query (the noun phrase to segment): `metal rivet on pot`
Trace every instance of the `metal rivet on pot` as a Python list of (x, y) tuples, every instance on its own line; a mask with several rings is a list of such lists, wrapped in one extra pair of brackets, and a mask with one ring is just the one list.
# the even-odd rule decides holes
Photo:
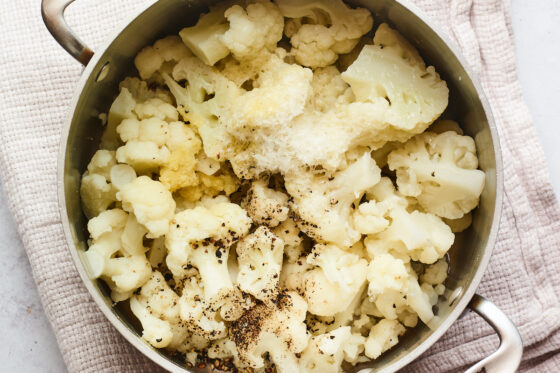
[(455, 289), (449, 297), (448, 300), (448, 305), (451, 307), (460, 296), (463, 292), (463, 288), (461, 287), (459, 287)]
[(95, 78), (96, 83), (97, 82), (100, 82), (105, 79), (108, 75), (110, 70), (110, 63), (107, 61), (101, 68)]

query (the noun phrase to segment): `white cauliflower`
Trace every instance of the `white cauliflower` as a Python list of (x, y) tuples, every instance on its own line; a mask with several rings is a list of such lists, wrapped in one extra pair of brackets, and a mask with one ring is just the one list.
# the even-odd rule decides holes
[(416, 49), (405, 40), (402, 36), (385, 24), (381, 24), (376, 32), (373, 45), (364, 46), (358, 58), (342, 75), (342, 79), (348, 83), (359, 102), (377, 104), (385, 107), (384, 114), (376, 119), (384, 124), (381, 131), (385, 133), (386, 141), (405, 141), (412, 136), (422, 132), (443, 112), (447, 105), (449, 91), (445, 82), (441, 80), (432, 66), (426, 68)]
[(181, 346), (189, 335), (188, 330), (180, 318), (179, 305), (178, 306), (179, 297), (169, 286), (160, 272), (154, 271), (151, 275), (150, 279), (143, 285), (139, 293), (130, 299), (130, 307), (133, 314), (138, 318), (142, 325), (142, 337), (153, 346), (157, 348), (164, 348), (175, 349)]
[(365, 343), (365, 355), (372, 359), (378, 358), (381, 354), (394, 346), (398, 343), (398, 339), (400, 335), (404, 334), (405, 330), (404, 326), (395, 320), (383, 319), (373, 326)]
[(363, 346), (365, 338), (357, 334), (352, 334), (350, 326), (344, 326), (327, 333), (312, 337), (308, 345), (301, 356), (299, 371), (303, 373), (312, 373), (316, 372), (327, 373), (337, 373), (341, 371), (341, 365), (347, 354), (349, 359), (352, 360), (363, 351)]
[(278, 297), (270, 304), (259, 303), (247, 311), (237, 320), (230, 325), (230, 338), (235, 343), (240, 363), (246, 366), (259, 369), (265, 365), (262, 356), (268, 352), (279, 373), (290, 373), (298, 371), (298, 360), (295, 354), (300, 353), (304, 350), (308, 343), (309, 336), (306, 331), (305, 318), (308, 304), (296, 292), (280, 292)]
[(133, 111), (137, 103), (131, 92), (126, 87), (122, 87), (118, 95), (113, 102), (109, 110), (107, 122), (107, 126), (101, 138), (101, 148), (103, 149), (116, 150), (120, 144), (120, 143), (116, 129), (119, 124), (126, 118), (137, 118)]
[(169, 229), (169, 223), (173, 216), (176, 205), (171, 194), (162, 183), (153, 180), (146, 176), (140, 176), (133, 181), (123, 186), (117, 194), (117, 199), (122, 202), (123, 209), (134, 214), (139, 223), (143, 225), (148, 231), (147, 238), (156, 238), (166, 234)]
[(338, 172), (330, 179), (326, 176), (315, 175), (309, 171), (290, 174), (285, 176), (285, 185), (288, 192), (293, 198), (291, 207), (298, 217), (296, 221), (300, 229), (314, 239), (326, 242), (331, 242), (343, 247), (349, 247), (361, 238), (361, 234), (354, 228), (351, 213), (352, 204), (361, 197), (364, 192), (379, 182), (380, 178), (380, 170), (367, 152), (362, 157), (342, 171)]
[(247, 234), (251, 225), (251, 220), (240, 206), (232, 203), (224, 196), (220, 196), (213, 199), (203, 199), (195, 208), (185, 210), (176, 214), (172, 220), (166, 238), (166, 245), (168, 249), (167, 266), (176, 278), (184, 278), (189, 265), (196, 267), (199, 271), (203, 286), (206, 301), (210, 304), (233, 291), (234, 287), (228, 271), (228, 259), (230, 247), (242, 237)]
[(110, 175), (111, 169), (116, 163), (114, 152), (106, 150), (98, 150), (94, 155), (88, 165), (87, 170), (83, 175), (81, 182), (80, 191), (82, 207), (87, 218), (93, 218), (106, 209), (116, 200), (115, 195), (116, 191), (110, 183), (111, 179)]
[(332, 316), (346, 309), (361, 290), (366, 278), (368, 264), (367, 261), (354, 254), (348, 253), (333, 245), (320, 245), (315, 246), (307, 258), (308, 264), (316, 265), (317, 267), (303, 274), (303, 291), (309, 306), (309, 313), (321, 316)]
[(468, 213), (457, 219), (449, 219), (443, 218), (443, 220), (450, 228), (452, 232), (457, 233), (462, 232), (469, 228), (472, 223), (472, 213)]
[(288, 262), (293, 263), (297, 261), (302, 255), (303, 251), (302, 240), (303, 242), (303, 235), (300, 230), (297, 226), (293, 219), (289, 218), (283, 222), (275, 228), (273, 229), (273, 233), (281, 239), (284, 243), (284, 253)]
[(277, 6), (270, 1), (261, 1), (248, 5), (245, 10), (240, 5), (235, 5), (225, 11), (224, 15), (227, 19), (229, 23), (229, 29), (222, 35), (219, 38), (222, 43), (229, 48), (236, 59), (240, 60), (253, 58), (262, 52), (263, 48), (272, 51), (276, 48), (277, 42), (281, 39), (284, 25), (284, 19)]
[(255, 127), (270, 127), (275, 126), (280, 127), (277, 131), (282, 129), (294, 118), (303, 113), (306, 102), (311, 90), (311, 83), (313, 76), (312, 70), (294, 64), (289, 64), (284, 62), (281, 55), (272, 54), (264, 64), (259, 67), (259, 75), (253, 82), (253, 89), (243, 93), (236, 102), (232, 102), (229, 117), (226, 123), (233, 136), (244, 137), (236, 132), (241, 131), (246, 136), (255, 136), (251, 129)]
[[(351, 9), (340, 0), (316, 0), (308, 2), (302, 2), (295, 0), (275, 0), (282, 14), (288, 18), (296, 19), (296, 23), (292, 23), (291, 28), (288, 32), (292, 46), (292, 52), (295, 56), (297, 63), (314, 68), (327, 66), (335, 62), (339, 54), (347, 53), (351, 51), (359, 41), (360, 37), (370, 31), (373, 24), (373, 20), (369, 11), (363, 8)], [(309, 23), (303, 24), (301, 19), (305, 19)]]
[(131, 250), (130, 245), (127, 251), (123, 244), (123, 233), (128, 221), (134, 217), (119, 209), (111, 209), (103, 212), (88, 222), (88, 228), (92, 238), (92, 242), (85, 254), (92, 278), (101, 278), (108, 284), (112, 291), (111, 298), (117, 302), (129, 298), (134, 290), (143, 285), (151, 275), (151, 267), (145, 255), (143, 250)]
[(381, 253), (390, 253), (406, 262), (411, 259), (429, 264), (433, 263), (444, 256), (454, 242), (454, 235), (446, 224), (436, 215), (415, 211), (409, 212), (407, 200), (396, 192), (392, 183), (389, 179), (384, 177), (378, 184), (369, 191), (367, 195), (371, 200), (360, 205), (353, 216), (355, 225), (361, 233), (369, 235), (364, 241), (367, 250), (372, 257)]
[(144, 80), (150, 79), (153, 75), (161, 69), (165, 62), (177, 62), (183, 58), (188, 56), (192, 56), (192, 54), (179, 37), (175, 35), (172, 35), (156, 41), (153, 46), (147, 46), (140, 51), (135, 58), (134, 62), (141, 78)]
[(309, 98), (309, 105), (315, 110), (322, 112), (326, 112), (334, 108), (335, 106), (347, 104), (353, 101), (354, 97), (353, 93), (349, 85), (341, 78), (341, 74), (335, 66), (327, 66), (329, 67), (315, 69), (313, 73), (313, 79), (311, 83), (312, 93)]
[(230, 52), (229, 48), (221, 41), (221, 36), (230, 28), (223, 14), (229, 5), (223, 3), (210, 7), (209, 13), (203, 14), (198, 20), (195, 26), (184, 28), (179, 32), (179, 36), (192, 52), (202, 61), (206, 64), (211, 66), (221, 59), (227, 56)]
[(421, 281), (428, 284), (433, 285), (438, 285), (443, 283), (447, 277), (449, 267), (448, 262), (442, 259), (431, 265), (427, 266), (424, 272), (420, 277)]
[(417, 276), (408, 263), (405, 264), (402, 260), (396, 258), (389, 254), (382, 254), (373, 258), (368, 267), (367, 279), (369, 282), (368, 293), (370, 301), (373, 302), (382, 315), (387, 319), (394, 320), (398, 318), (399, 314), (409, 309), (415, 312), (424, 323), (429, 325), (434, 316), (432, 307), (437, 301), (437, 295), (435, 300), (430, 297), (430, 292), (419, 285)]
[(252, 219), (255, 224), (261, 225), (265, 225), (272, 228), (277, 226), (288, 218), (289, 207), (288, 206), (288, 196), (285, 194), (267, 187), (266, 181), (262, 180), (257, 180), (252, 182), (251, 187), (248, 191), (246, 196), (242, 202), (241, 206), (246, 209), (248, 214)]
[(227, 3), (219, 4), (210, 8), (210, 12), (202, 16), (195, 26), (184, 28), (179, 34), (184, 42), (193, 52), (199, 58), (206, 64), (211, 66), (225, 57), (231, 52), (235, 58), (241, 60), (254, 58), (264, 50), (272, 50), (276, 47), (276, 43), (282, 38), (283, 18), (276, 5), (266, 1), (261, 1), (248, 5), (245, 10), (239, 4), (229, 7)]
[(283, 254), (283, 242), (266, 227), (261, 226), (251, 234), (245, 237), (237, 244), (236, 248), (239, 271), (237, 277), (237, 282), (240, 289), (252, 295), (256, 298), (263, 301), (267, 301), (273, 297), (277, 296), (276, 291), (282, 266)]
[(192, 276), (183, 280), (182, 285), (183, 285), (182, 294), (178, 302), (178, 306), (180, 311), (180, 318), (185, 322), (186, 326), (190, 332), (203, 338), (209, 340), (215, 340), (225, 337), (227, 334), (226, 326), (224, 322), (218, 318), (217, 306), (208, 304), (205, 299), (205, 295), (197, 276)]
[(166, 122), (178, 121), (179, 118), (177, 109), (172, 105), (159, 98), (151, 98), (143, 102), (137, 103), (134, 109), (135, 114), (139, 119), (158, 118)]
[(483, 171), (477, 169), (478, 162), (474, 140), (470, 137), (460, 135), (450, 131), (439, 134), (427, 132), (412, 138), (400, 148), (390, 153), (388, 157), (389, 168), (396, 171), (398, 188), (403, 195), (415, 197), (425, 211), (449, 219), (458, 219), (476, 207), (485, 184), (485, 175)]

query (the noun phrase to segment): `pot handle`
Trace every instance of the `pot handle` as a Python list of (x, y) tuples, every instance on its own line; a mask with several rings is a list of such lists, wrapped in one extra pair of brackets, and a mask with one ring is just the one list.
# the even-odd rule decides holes
[(477, 373), (481, 372), (492, 373), (514, 373), (520, 364), (523, 351), (523, 343), (520, 335), (517, 329), (511, 320), (494, 303), (475, 293), (469, 304), (469, 308), (478, 314), (489, 323), (499, 336), (500, 344), (496, 351), (464, 372), (467, 373)]
[(94, 52), (83, 43), (74, 33), (67, 24), (64, 17), (64, 12), (68, 5), (75, 0), (42, 0), (41, 11), (43, 20), (47, 28), (54, 38), (68, 53), (85, 66), (93, 56)]

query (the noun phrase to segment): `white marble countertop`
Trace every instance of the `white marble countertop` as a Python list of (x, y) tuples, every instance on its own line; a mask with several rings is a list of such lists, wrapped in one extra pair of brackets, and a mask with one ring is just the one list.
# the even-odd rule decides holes
[[(30, 267), (10, 213), (5, 205), (3, 191), (0, 190), (0, 235), (3, 239), (0, 248), (4, 264), (4, 270), (0, 272), (0, 299), (2, 299), (2, 311), (0, 315), (0, 362), (0, 372), (62, 372), (66, 370), (52, 331), (43, 311), (32, 277)], [(560, 17), (560, 2), (556, 0), (511, 0), (519, 74), (525, 97), (533, 116), (536, 127), (547, 157), (551, 177), (556, 193), (560, 195), (560, 130), (559, 123), (560, 107), (557, 101), (560, 97), (560, 75), (557, 70), (560, 59), (560, 30), (557, 26), (557, 21)]]

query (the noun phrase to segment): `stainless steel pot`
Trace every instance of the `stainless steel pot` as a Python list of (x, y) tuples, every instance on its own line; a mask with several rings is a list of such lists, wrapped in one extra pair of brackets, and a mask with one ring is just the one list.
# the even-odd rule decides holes
[[(468, 370), (468, 372), (514, 372), (519, 364), (523, 350), (521, 338), (513, 323), (494, 304), (474, 293), (488, 264), (497, 235), (502, 201), (502, 161), (496, 128), (488, 102), (477, 80), (469, 70), (457, 49), (435, 25), (419, 9), (403, 0), (355, 0), (355, 4), (369, 9), (374, 13), (376, 24), (383, 20), (393, 25), (418, 48), (422, 56), (437, 69), (450, 88), (449, 117), (459, 120), (465, 132), (474, 138), (479, 152), (480, 167), (486, 172), (486, 184), (478, 209), (474, 212), (472, 227), (457, 236), (456, 242), (450, 252), (450, 270), (446, 285), (448, 289), (437, 306), (438, 325), (433, 331), (422, 325), (406, 333), (397, 346), (372, 363), (350, 369), (357, 370), (392, 372), (406, 366), (435, 343), (468, 307), (486, 319), (499, 335), (501, 343), (497, 351)], [(184, 364), (153, 348), (140, 338), (141, 328), (126, 306), (113, 304), (106, 286), (100, 281), (90, 279), (88, 265), (84, 257), (88, 237), (85, 218), (82, 213), (79, 192), (80, 178), (90, 158), (98, 146), (102, 130), (97, 114), (107, 112), (118, 91), (118, 82), (128, 75), (134, 73), (133, 58), (143, 46), (153, 43), (155, 39), (178, 32), (185, 25), (194, 23), (200, 14), (212, 1), (178, 0), (153, 0), (148, 4), (100, 49), (95, 54), (80, 41), (67, 26), (63, 16), (64, 9), (74, 0), (42, 0), (42, 12), (45, 23), (56, 40), (73, 56), (86, 67), (78, 83), (62, 133), (58, 173), (60, 213), (69, 248), (78, 271), (91, 295), (107, 318), (126, 339), (145, 355), (164, 368), (173, 372), (186, 372)]]

